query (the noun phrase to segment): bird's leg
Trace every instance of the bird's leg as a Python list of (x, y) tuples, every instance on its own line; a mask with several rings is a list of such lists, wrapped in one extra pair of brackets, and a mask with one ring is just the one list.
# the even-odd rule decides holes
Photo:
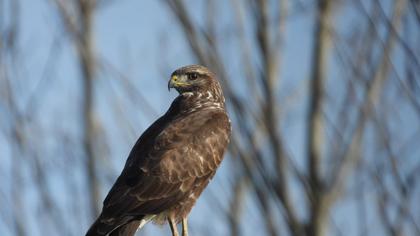
[(182, 219), (182, 236), (188, 236), (188, 224), (187, 219), (186, 217)]
[(176, 224), (175, 223), (171, 217), (168, 217), (168, 221), (172, 234), (172, 236), (179, 236), (179, 235)]

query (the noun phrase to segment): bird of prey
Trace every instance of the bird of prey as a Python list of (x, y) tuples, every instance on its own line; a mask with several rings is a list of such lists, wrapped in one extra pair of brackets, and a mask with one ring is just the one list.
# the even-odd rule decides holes
[(213, 177), (222, 160), (230, 138), (231, 126), (225, 107), (225, 101), (221, 87), (214, 73), (205, 67), (198, 65), (190, 65), (178, 69), (172, 73), (167, 89), (174, 88), (180, 93), (173, 102), (167, 112), (150, 126), (139, 138), (130, 153), (123, 170), (111, 189), (103, 203), (103, 209), (100, 215), (85, 235), (134, 235), (136, 230), (151, 220), (160, 225), (168, 221), (173, 236), (179, 236), (176, 225), (182, 221), (182, 236), (188, 236), (187, 217), (197, 199)]

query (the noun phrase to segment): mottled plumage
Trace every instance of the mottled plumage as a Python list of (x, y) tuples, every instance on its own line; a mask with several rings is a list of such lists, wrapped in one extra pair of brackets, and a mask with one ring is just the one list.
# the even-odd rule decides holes
[(150, 220), (161, 223), (170, 218), (176, 223), (187, 217), (196, 201), (215, 173), (222, 160), (229, 140), (231, 129), (230, 122), (226, 112), (223, 94), (219, 83), (212, 72), (203, 66), (193, 65), (180, 68), (173, 73), (168, 85), (176, 89), (180, 94), (173, 102), (167, 112), (150, 126), (140, 137), (130, 153), (123, 170), (105, 199), (102, 213), (89, 230), (87, 235), (133, 235), (139, 226)]

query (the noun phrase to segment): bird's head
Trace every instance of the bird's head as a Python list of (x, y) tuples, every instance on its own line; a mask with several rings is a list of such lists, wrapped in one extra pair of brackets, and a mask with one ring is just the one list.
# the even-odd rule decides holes
[(181, 94), (187, 92), (205, 92), (212, 88), (216, 87), (220, 87), (214, 75), (210, 70), (203, 66), (197, 65), (191, 65), (183, 67), (178, 69), (173, 72), (170, 79), (168, 83), (168, 89), (174, 88)]

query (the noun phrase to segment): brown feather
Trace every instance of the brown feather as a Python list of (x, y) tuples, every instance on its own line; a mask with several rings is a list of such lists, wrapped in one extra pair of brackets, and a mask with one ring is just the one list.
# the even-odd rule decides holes
[[(224, 98), (219, 84), (211, 72), (202, 74), (206, 77), (201, 84), (205, 87), (194, 87), (194, 91), (181, 94), (176, 98), (167, 112), (147, 129), (138, 140), (130, 153), (123, 170), (105, 199), (102, 213), (97, 221), (97, 225), (108, 225), (115, 228), (133, 221), (137, 221), (148, 215), (163, 215), (164, 220), (169, 214), (178, 222), (188, 215), (197, 199), (214, 175), (217, 168), (221, 162), (229, 140), (231, 130), (230, 122), (224, 107)], [(205, 71), (202, 67), (189, 69)], [(175, 73), (188, 73), (188, 69)], [(162, 220), (160, 216), (157, 220)]]

